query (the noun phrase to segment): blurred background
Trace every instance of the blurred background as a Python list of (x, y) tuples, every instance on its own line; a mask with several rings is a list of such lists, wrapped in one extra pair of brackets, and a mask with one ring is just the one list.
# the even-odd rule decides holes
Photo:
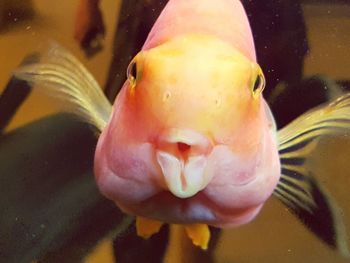
[[(65, 47), (78, 57), (103, 87), (106, 81), (113, 50), (112, 46), (121, 3), (117, 0), (103, 0), (101, 4), (106, 28), (105, 40), (101, 52), (88, 59), (73, 38), (73, 27), (78, 0), (49, 1), (45, 0), (0, 0), (0, 95), (5, 87), (13, 71), (27, 54), (46, 45), (48, 41), (55, 41)], [(239, 262), (243, 263), (254, 262), (333, 262), (337, 263), (348, 262), (321, 242), (310, 232), (275, 199), (271, 198), (255, 221), (240, 228), (224, 231), (214, 255), (218, 262)], [(305, 58), (303, 73), (305, 77), (321, 74), (338, 81), (346, 81), (350, 79), (350, 3), (346, 1), (302, 1), (302, 9), (304, 13), (309, 50)], [(316, 167), (321, 180), (339, 203), (342, 208), (342, 215), (350, 231), (350, 197), (349, 193), (350, 179), (349, 169), (350, 157), (350, 140), (345, 137), (323, 140), (317, 151), (319, 153), (312, 158), (311, 163), (318, 163), (321, 159), (322, 167)], [(53, 113), (58, 112), (61, 108), (45, 95), (33, 91), (5, 130), (9, 131)], [(114, 258), (111, 239), (106, 237), (88, 256), (85, 262), (113, 262)], [(167, 253), (167, 262), (191, 262), (189, 252), (174, 241), (173, 250)], [(179, 250), (183, 252), (181, 257)]]

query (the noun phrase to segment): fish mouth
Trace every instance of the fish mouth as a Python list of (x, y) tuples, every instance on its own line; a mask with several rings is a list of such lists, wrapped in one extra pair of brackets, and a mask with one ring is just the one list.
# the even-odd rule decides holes
[(231, 185), (242, 186), (250, 183), (254, 178), (255, 170), (258, 165), (259, 159), (257, 153), (253, 153), (250, 157), (244, 159), (237, 153), (233, 152), (229, 145), (215, 144), (211, 139), (204, 135), (188, 129), (169, 129), (158, 138), (155, 149), (156, 161), (160, 168), (165, 183), (168, 190), (174, 195), (179, 198), (189, 198), (206, 188), (209, 184), (213, 183), (218, 184), (218, 178), (224, 179), (224, 184), (228, 183)]
[(167, 187), (172, 194), (179, 198), (188, 198), (193, 196), (204, 189), (210, 184), (213, 184), (217, 186), (227, 184), (237, 186), (243, 186), (252, 182), (255, 178), (255, 171), (259, 164), (260, 159), (254, 156), (253, 161), (249, 162), (243, 160), (239, 156), (234, 154), (226, 145), (216, 145), (208, 155), (200, 154), (202, 155), (189, 156), (185, 159), (160, 150), (156, 150), (156, 158), (159, 165)]
[(175, 157), (175, 156), (163, 151), (157, 151), (156, 155), (158, 163), (161, 168), (164, 179), (169, 190), (172, 194), (179, 198), (188, 198), (193, 196), (203, 189), (207, 186), (211, 179), (207, 175), (206, 177), (205, 168), (207, 164), (207, 159), (204, 155), (196, 156), (191, 156), (186, 160), (180, 159)]
[(155, 154), (157, 163), (159, 166), (167, 188), (174, 195), (179, 198), (187, 198), (192, 197), (207, 186), (211, 178), (206, 177), (205, 168), (207, 165), (207, 154), (211, 152), (212, 146), (210, 139), (202, 134), (190, 129), (185, 129), (171, 128), (163, 132), (158, 138), (156, 145)]

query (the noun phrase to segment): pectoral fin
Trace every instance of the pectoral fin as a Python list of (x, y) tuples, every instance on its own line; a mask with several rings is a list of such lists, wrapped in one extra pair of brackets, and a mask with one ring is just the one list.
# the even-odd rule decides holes
[(308, 156), (315, 148), (320, 137), (326, 135), (335, 135), (345, 131), (350, 128), (350, 94), (346, 94), (335, 101), (325, 106), (313, 110), (304, 114), (278, 132), (279, 149), (281, 164), (281, 178), (273, 194), (278, 197), (294, 214), (320, 238), (330, 246), (339, 250), (344, 256), (349, 256), (345, 228), (337, 205), (333, 202), (331, 197), (324, 188), (316, 179), (317, 175), (305, 164)]
[(97, 82), (84, 66), (71, 54), (63, 48), (57, 45), (53, 45), (46, 53), (42, 54), (39, 62), (22, 66), (15, 70), (14, 75), (19, 79), (27, 81), (31, 85), (47, 92), (51, 96), (55, 97), (67, 111), (72, 112), (84, 121), (94, 126), (101, 132), (109, 120), (112, 110), (112, 106), (103, 93)]

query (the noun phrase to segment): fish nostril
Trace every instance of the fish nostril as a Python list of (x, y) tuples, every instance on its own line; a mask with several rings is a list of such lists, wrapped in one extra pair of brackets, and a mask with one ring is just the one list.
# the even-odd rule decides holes
[(182, 142), (178, 142), (177, 145), (178, 150), (181, 152), (188, 152), (190, 150), (191, 146), (187, 144)]

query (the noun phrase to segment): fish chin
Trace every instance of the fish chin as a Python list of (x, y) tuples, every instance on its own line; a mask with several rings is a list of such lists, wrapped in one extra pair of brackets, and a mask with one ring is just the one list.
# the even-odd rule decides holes
[(210, 225), (220, 228), (231, 228), (246, 224), (252, 221), (258, 214), (264, 205), (262, 204), (255, 206), (239, 211), (239, 210), (232, 214), (226, 215), (218, 215), (217, 218), (217, 222), (219, 223), (213, 223)]
[(186, 224), (203, 223), (217, 227), (224, 228), (235, 227), (249, 222), (254, 219), (264, 204), (261, 204), (250, 207), (227, 210), (224, 209), (213, 202), (202, 192), (190, 198), (184, 199), (179, 199), (169, 192), (162, 192), (140, 203), (121, 207), (124, 211), (130, 214), (151, 218), (159, 221), (176, 224)]

